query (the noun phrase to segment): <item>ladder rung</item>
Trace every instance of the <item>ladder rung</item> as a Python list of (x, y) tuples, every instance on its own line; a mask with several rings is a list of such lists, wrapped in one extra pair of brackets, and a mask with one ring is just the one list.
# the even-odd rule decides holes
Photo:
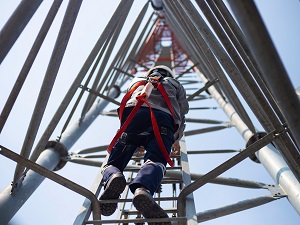
[[(122, 213), (129, 215), (135, 215), (140, 214), (140, 212), (136, 210), (130, 209), (125, 209), (121, 211), (124, 212)], [(169, 209), (165, 209), (163, 210), (167, 213), (177, 213), (177, 208), (167, 208)]]
[(161, 218), (145, 219), (141, 218), (133, 219), (125, 219), (107, 220), (91, 220), (84, 222), (87, 224), (105, 224), (122, 223), (142, 223), (146, 222), (150, 223), (157, 222), (164, 222), (181, 221), (186, 221), (186, 217), (173, 217), (169, 218)]
[[(121, 199), (105, 200), (100, 200), (101, 203), (111, 203), (126, 202), (132, 202), (133, 199), (132, 198), (129, 198), (125, 199)], [(176, 197), (162, 197), (158, 198), (154, 198), (155, 201), (173, 201), (179, 199)]]
[[(139, 160), (143, 160), (144, 158), (144, 153), (143, 155), (133, 156), (132, 156), (131, 160), (135, 160), (133, 161)], [(176, 158), (177, 159), (181, 158), (181, 155), (177, 155), (171, 154), (170, 158)]]
[[(170, 184), (183, 183), (183, 180), (181, 179), (163, 178), (161, 182), (161, 184)], [(130, 181), (125, 183), (127, 184), (128, 185), (132, 182)]]
[(163, 178), (161, 182), (161, 184), (170, 184), (179, 183), (183, 183), (183, 180), (181, 179), (177, 179)]
[[(182, 170), (182, 167), (180, 166), (176, 166), (172, 167), (167, 167), (166, 170)], [(137, 172), (141, 169), (139, 168), (125, 168), (125, 170), (123, 171)]]

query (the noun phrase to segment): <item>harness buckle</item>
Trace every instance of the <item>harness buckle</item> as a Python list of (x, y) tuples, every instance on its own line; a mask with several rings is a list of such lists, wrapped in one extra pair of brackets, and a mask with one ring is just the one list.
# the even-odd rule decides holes
[(162, 135), (167, 135), (168, 133), (168, 132), (167, 128), (163, 127), (162, 126), (160, 130)]
[(121, 144), (125, 145), (126, 144), (127, 134), (128, 133), (123, 132), (120, 137), (119, 140)]

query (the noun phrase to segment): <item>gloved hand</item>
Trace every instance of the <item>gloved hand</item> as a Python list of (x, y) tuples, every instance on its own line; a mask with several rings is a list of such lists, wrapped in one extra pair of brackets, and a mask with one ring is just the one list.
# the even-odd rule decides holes
[(178, 155), (180, 152), (180, 146), (179, 141), (175, 141), (172, 146), (172, 152), (173, 154)]

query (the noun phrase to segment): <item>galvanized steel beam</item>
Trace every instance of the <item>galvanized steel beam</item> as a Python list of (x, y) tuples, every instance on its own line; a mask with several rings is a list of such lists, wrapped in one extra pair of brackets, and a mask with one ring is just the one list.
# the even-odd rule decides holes
[[(249, 127), (254, 127), (249, 117), (237, 96), (219, 63), (209, 47), (199, 32), (195, 25), (188, 16), (187, 12), (184, 9), (177, 1), (171, 2), (173, 1), (164, 1), (167, 8), (170, 8), (170, 12), (166, 15), (170, 18), (172, 29), (176, 30), (176, 33), (182, 34), (181, 41), (188, 50), (189, 48), (189, 53), (191, 56), (193, 62), (199, 62), (199, 65), (196, 66), (199, 70), (207, 76), (212, 82), (217, 76), (220, 82), (216, 83), (219, 84), (226, 96), (242, 118)], [(172, 15), (177, 17), (172, 20)], [(220, 88), (214, 87), (221, 93), (219, 89)], [(193, 48), (189, 47), (193, 45)]]
[[(50, 59), (50, 60), (43, 82), (31, 119), (25, 138), (23, 144), (20, 155), (25, 156), (23, 157), (28, 158), (30, 154), (32, 148), (43, 116), (58, 72), (60, 66), (73, 28), (81, 5), (82, 0), (73, 0), (69, 2), (61, 27)], [(17, 164), (14, 176), (13, 183), (18, 186), (19, 179), (22, 175), (24, 171), (24, 166)]]
[(214, 209), (208, 210), (203, 212), (197, 213), (197, 219), (198, 223), (218, 218), (224, 216), (234, 213), (249, 209), (255, 207), (271, 202), (280, 198), (281, 197), (265, 196), (260, 196), (262, 197), (258, 197), (237, 202), (237, 203), (229, 205)]
[(18, 77), (1, 113), (0, 120), (0, 134), (2, 130), (10, 113), (13, 106), (18, 96), (25, 81), (33, 63), (45, 38), (55, 17), (62, 2), (62, 0), (58, 0), (54, 1), (42, 26), (32, 47), (20, 72)]
[[(89, 126), (97, 117), (101, 111), (105, 108), (108, 103), (106, 100), (100, 100), (99, 102), (95, 102), (92, 108), (80, 122), (80, 127), (78, 122), (77, 122), (68, 128), (62, 135), (60, 140), (60, 144), (68, 151), (78, 139), (85, 131)], [(102, 34), (88, 58), (83, 67), (79, 73), (63, 102), (51, 122), (52, 129), (54, 129), (61, 116), (64, 111), (63, 107), (67, 107), (69, 101), (72, 97), (77, 89), (83, 77), (90, 66), (92, 62), (107, 36), (106, 36), (109, 32), (113, 23), (117, 23), (113, 16), (105, 30)], [(0, 203), (10, 204), (10, 202), (14, 202), (13, 203), (14, 210), (10, 210), (12, 213), (8, 216), (12, 217), (16, 211), (18, 211), (21, 202), (22, 206), (30, 196), (39, 185), (43, 179), (38, 179), (35, 177), (42, 177), (37, 174), (33, 174), (33, 185), (20, 187), (21, 191), (17, 193), (18, 197), (14, 198), (6, 198), (4, 197), (0, 198)], [(48, 156), (49, 159), (52, 159), (51, 162), (47, 161), (45, 162), (49, 163), (48, 168), (52, 169), (56, 168), (60, 161), (60, 156), (56, 154), (56, 157), (52, 156)], [(34, 160), (39, 159), (43, 157), (43, 154), (38, 158), (38, 153), (43, 150), (39, 148), (45, 144), (41, 143), (38, 143), (37, 150), (36, 154), (32, 156)], [(118, 90), (114, 87), (109, 90), (108, 97), (115, 98), (118, 92)], [(127, 1), (122, 1), (119, 6), (114, 15), (118, 17), (120, 13), (123, 9), (123, 5)], [(22, 190), (31, 194), (27, 196), (22, 195)], [(46, 130), (47, 131), (43, 134), (50, 137), (50, 132)], [(43, 136), (41, 140), (48, 140), (49, 138)], [(122, 85), (126, 82), (127, 79), (124, 79)], [(54, 120), (58, 121), (55, 123), (52, 121)], [(57, 113), (61, 114), (59, 117)], [(42, 163), (41, 166), (44, 166)]]
[[(19, 187), (15, 189), (13, 193), (14, 198), (10, 194), (11, 187), (10, 185), (5, 189), (7, 191), (1, 192), (0, 199), (0, 205), (2, 206), (1, 213), (5, 214), (5, 218), (9, 221), (32, 194), (42, 182), (45, 178), (41, 175), (33, 172), (30, 169), (27, 173), (25, 178)], [(106, 100), (101, 100), (95, 103), (84, 119), (79, 122), (78, 121), (67, 129), (63, 134), (59, 143), (68, 151), (73, 145), (98, 116), (100, 111), (104, 109), (108, 103)], [(44, 150), (37, 160), (37, 164), (38, 164), (50, 170), (55, 169), (58, 165), (60, 163), (61, 157), (58, 153), (59, 150), (54, 147)], [(116, 91), (110, 90), (110, 96), (113, 97), (116, 93)], [(9, 205), (9, 208), (5, 207)], [(26, 195), (23, 193), (27, 193)]]
[(292, 84), (276, 50), (268, 32), (265, 26), (253, 1), (240, 1), (228, 0), (229, 3), (244, 33), (249, 46), (251, 46), (250, 50), (253, 54), (260, 69), (263, 77), (275, 98), (288, 124), (290, 131), (289, 131), (295, 139), (297, 146), (300, 147), (300, 117), (299, 119), (300, 111), (300, 103), (296, 95)]
[[(291, 204), (299, 215), (300, 213), (300, 184), (299, 182), (285, 161), (279, 153), (277, 149), (271, 144), (268, 145), (260, 148), (256, 155), (259, 160), (266, 169), (273, 179), (282, 189), (287, 195), (287, 197)], [(210, 92), (213, 98), (215, 98), (220, 106), (222, 107), (229, 119), (230, 117), (232, 122), (247, 143), (253, 134), (248, 130), (246, 125), (242, 121), (239, 117), (234, 111), (229, 104), (224, 101), (220, 96), (218, 92), (213, 88), (215, 87), (210, 87)], [(278, 131), (273, 131), (273, 133), (277, 139), (286, 134), (283, 133), (278, 133)], [(207, 81), (203, 74), (199, 74), (203, 81)]]
[(29, 21), (32, 17), (42, 2), (42, 0), (23, 0), (19, 5), (2, 29), (0, 33), (0, 65), (14, 44), (17, 39), (24, 29)]
[[(94, 211), (93, 218), (96, 219), (101, 219), (100, 212), (101, 214), (100, 206), (98, 203), (97, 197), (89, 190), (59, 175), (51, 171), (54, 164), (48, 160), (57, 158), (58, 153), (55, 149), (51, 148), (47, 149), (42, 153), (44, 157), (41, 157), (41, 159), (38, 163), (44, 164), (42, 166), (27, 159), (13, 152), (2, 146), (0, 146), (0, 154), (4, 155), (10, 159), (31, 169), (22, 185), (22, 189), (17, 189), (17, 193), (10, 193), (10, 187), (6, 188), (3, 192), (0, 193), (0, 199), (3, 201), (0, 201), (0, 213), (1, 223), (7, 224), (11, 218), (23, 204), (24, 202), (19, 200), (20, 195), (26, 196), (22, 198), (24, 199), (30, 196), (33, 192), (45, 178), (45, 177), (71, 190), (88, 198), (92, 203), (93, 213)], [(18, 200), (10, 200), (16, 198)], [(41, 182), (37, 182), (38, 179)]]
[(37, 159), (39, 155), (46, 145), (49, 139), (68, 106), (73, 97), (85, 76), (88, 71), (101, 48), (105, 42), (118, 19), (117, 19), (122, 12), (124, 5), (127, 1), (121, 1), (118, 7), (102, 33), (96, 43), (92, 50), (72, 84), (56, 112), (53, 117), (44, 133), (36, 146), (34, 151), (30, 158), (33, 162)]

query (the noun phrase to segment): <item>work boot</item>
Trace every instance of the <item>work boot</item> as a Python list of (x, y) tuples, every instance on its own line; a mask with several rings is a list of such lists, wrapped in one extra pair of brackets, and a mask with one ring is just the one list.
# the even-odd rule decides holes
[[(133, 203), (137, 210), (146, 218), (168, 218), (168, 216), (166, 212), (155, 202), (152, 196), (149, 192), (149, 191), (143, 188), (137, 188), (134, 194)], [(171, 225), (171, 223), (169, 222), (156, 222), (152, 223), (149, 223), (149, 225)]]
[[(126, 181), (124, 175), (121, 173), (115, 173), (109, 180), (105, 186), (104, 192), (102, 194), (99, 199), (100, 200), (115, 200), (120, 198), (120, 194), (124, 191), (126, 185)], [(109, 216), (113, 214), (115, 211), (117, 207), (117, 203), (101, 203), (100, 201), (100, 204), (101, 214), (105, 216)]]

